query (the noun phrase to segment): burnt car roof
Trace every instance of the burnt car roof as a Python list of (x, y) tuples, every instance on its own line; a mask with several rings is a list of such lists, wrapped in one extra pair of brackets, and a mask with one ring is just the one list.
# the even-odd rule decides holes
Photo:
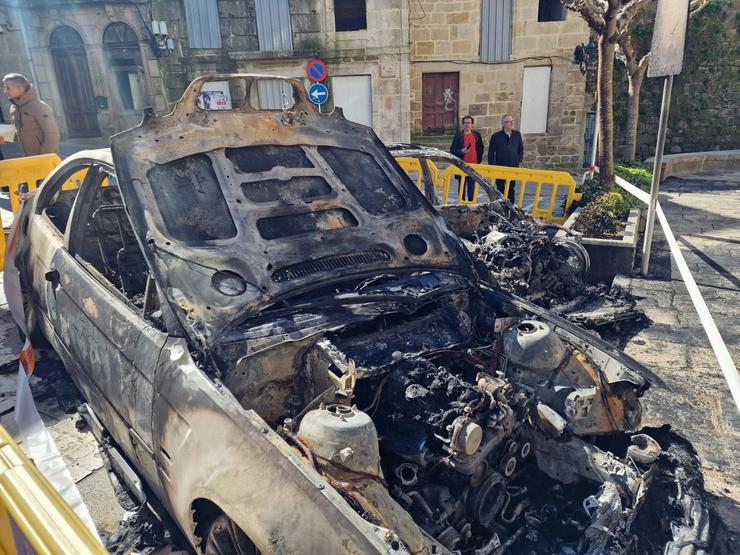
[[(214, 75), (194, 80), (170, 114), (164, 116), (148, 115), (139, 126), (112, 137), (112, 152), (121, 191), (134, 226), (167, 299), (203, 329), (215, 330), (278, 299), (321, 283), (392, 270), (441, 269), (473, 275), (472, 262), (459, 241), (406, 176), (371, 129), (345, 120), (340, 111), (323, 115), (309, 102), (301, 81), (269, 76), (247, 75)], [(245, 91), (243, 106), (232, 110), (209, 110), (198, 108), (199, 93), (206, 82), (226, 80)], [(260, 79), (280, 79), (292, 87), (295, 105), (287, 110), (259, 110), (248, 102)]]

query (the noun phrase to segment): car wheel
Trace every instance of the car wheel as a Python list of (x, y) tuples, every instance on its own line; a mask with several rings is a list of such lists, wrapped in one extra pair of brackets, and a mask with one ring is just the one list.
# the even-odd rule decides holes
[(259, 555), (259, 552), (253, 543), (245, 533), (226, 515), (220, 515), (210, 526), (206, 537), (204, 555)]

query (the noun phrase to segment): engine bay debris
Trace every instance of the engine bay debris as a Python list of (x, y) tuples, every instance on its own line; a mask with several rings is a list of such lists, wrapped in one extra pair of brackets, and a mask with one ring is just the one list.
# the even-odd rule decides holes
[(487, 204), (438, 207), (439, 211), (450, 228), (458, 234), (478, 263), (478, 271), (503, 289), (531, 301), (589, 329), (600, 328), (620, 323), (637, 322), (645, 317), (631, 295), (621, 287), (604, 284), (589, 284), (585, 278), (589, 263), (588, 255), (578, 241), (573, 239), (554, 239), (554, 233), (560, 226), (536, 221), (502, 198)]

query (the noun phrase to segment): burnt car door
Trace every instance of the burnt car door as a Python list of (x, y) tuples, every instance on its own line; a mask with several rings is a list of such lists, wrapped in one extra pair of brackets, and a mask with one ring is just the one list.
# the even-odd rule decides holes
[(147, 478), (156, 480), (152, 443), (151, 417), (154, 392), (152, 383), (158, 359), (167, 335), (155, 319), (144, 317), (147, 282), (151, 288), (148, 268), (132, 229), (111, 167), (92, 165), (75, 201), (67, 227), (63, 246), (55, 251), (46, 277), (53, 291), (54, 309), (48, 313), (71, 373), (103, 423), (128, 456), (140, 462), (139, 467)]

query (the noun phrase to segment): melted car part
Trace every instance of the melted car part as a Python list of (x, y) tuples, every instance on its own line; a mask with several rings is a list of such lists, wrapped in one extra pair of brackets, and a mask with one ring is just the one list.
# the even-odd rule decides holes
[(591, 285), (584, 280), (589, 267), (588, 255), (576, 239), (554, 239), (547, 229), (553, 225), (542, 225), (502, 198), (488, 204), (471, 206), (446, 206), (439, 209), (446, 222), (461, 238), (478, 263), (479, 272), (507, 291), (525, 298), (587, 328), (599, 328), (623, 322), (637, 322), (644, 317), (635, 300), (628, 292), (618, 286), (609, 286), (605, 284)]

